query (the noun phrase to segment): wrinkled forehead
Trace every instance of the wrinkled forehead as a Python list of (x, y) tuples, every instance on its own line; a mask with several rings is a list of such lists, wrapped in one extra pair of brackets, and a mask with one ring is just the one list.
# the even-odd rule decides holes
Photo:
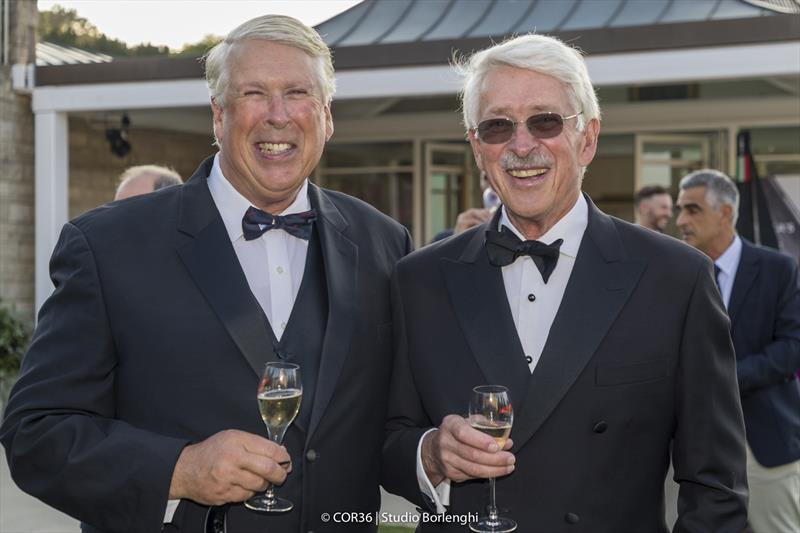
[(572, 95), (567, 86), (559, 80), (549, 75), (536, 70), (528, 69), (502, 64), (498, 64), (489, 68), (479, 87), (479, 112), (481, 116), (495, 115), (511, 116), (523, 111), (528, 114), (543, 112), (556, 112), (561, 114), (572, 112)]

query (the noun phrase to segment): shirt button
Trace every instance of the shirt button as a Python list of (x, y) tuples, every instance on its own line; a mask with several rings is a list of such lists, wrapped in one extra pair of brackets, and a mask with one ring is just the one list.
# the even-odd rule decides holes
[(285, 329), (287, 324), (285, 323), (287, 322), (282, 322), (281, 325), (281, 329)]
[(278, 266), (276, 270), (278, 274), (282, 274), (284, 271), (283, 267), (279, 266)]
[(533, 302), (536, 300), (536, 296), (532, 293), (531, 293), (527, 295), (528, 301)]
[(532, 364), (533, 360), (531, 356), (530, 355), (526, 355), (526, 360), (529, 365)]

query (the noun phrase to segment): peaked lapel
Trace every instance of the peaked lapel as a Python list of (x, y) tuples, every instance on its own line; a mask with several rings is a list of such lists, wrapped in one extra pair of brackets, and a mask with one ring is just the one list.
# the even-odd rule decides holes
[(232, 245), (228, 234), (208, 188), (207, 179), (213, 164), (213, 156), (205, 161), (194, 175), (182, 187), (178, 225), (178, 231), (187, 237), (177, 248), (178, 253), (194, 281), (242, 354), (246, 359), (257, 377), (261, 376), (265, 362), (277, 359), (273, 353), (272, 344), (262, 310), (253, 296)]
[(476, 230), (457, 261), (447, 258), (441, 259), (441, 269), (455, 313), (474, 357), (486, 379), (486, 383), (506, 386), (510, 392), (512, 405), (516, 405), (523, 400), (530, 373), (508, 303), (501, 269), (490, 264), (485, 249), (485, 233), (488, 228), (497, 226), (500, 210), (497, 211), (493, 219)]
[(759, 272), (760, 267), (759, 263), (760, 259), (758, 255), (755, 251), (754, 246), (742, 238), (742, 252), (732, 290), (728, 308), (728, 312), (731, 322), (731, 327), (733, 328), (739, 316), (748, 292), (754, 284)]
[(357, 298), (358, 246), (345, 235), (348, 223), (338, 209), (323, 190), (309, 182), (308, 192), (312, 207), (316, 209), (318, 217), (315, 225), (319, 231), (329, 301), (328, 319), (319, 366), (317, 383), (307, 436), (309, 440), (317, 427), (332, 396), (351, 344), (353, 331), (357, 316)]
[(523, 446), (553, 411), (586, 366), (633, 291), (646, 265), (646, 260), (627, 257), (613, 219), (598, 210), (586, 195), (589, 211), (588, 224), (580, 246), (573, 269), (540, 359), (530, 378), (524, 402), (515, 407), (516, 415), (512, 437), (516, 446)]

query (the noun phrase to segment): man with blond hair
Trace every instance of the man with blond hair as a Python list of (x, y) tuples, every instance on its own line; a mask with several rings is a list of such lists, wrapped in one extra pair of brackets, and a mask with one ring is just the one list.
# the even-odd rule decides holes
[(157, 165), (140, 165), (130, 167), (123, 172), (119, 179), (119, 185), (115, 194), (114, 200), (119, 200), (152, 192), (170, 186), (182, 184), (182, 180), (179, 174), (173, 170), (169, 168)]
[[(82, 215), (65, 226), (51, 262), (55, 292), (43, 306), (34, 339), (10, 398), (0, 433), (14, 480), (26, 491), (84, 522), (83, 530), (128, 533), (225, 531), (229, 532), (376, 531), (376, 520), (325, 520), (337, 513), (363, 517), (379, 508), (378, 470), (391, 362), (390, 274), (395, 262), (410, 249), (410, 236), (402, 226), (359, 200), (314, 186), (308, 179), (334, 130), (330, 107), (335, 85), (330, 52), (316, 31), (289, 17), (266, 15), (241, 24), (207, 55), (206, 68), (218, 153), (206, 160), (185, 184), (127, 202), (116, 202)], [(269, 440), (257, 403), (257, 391), (266, 362), (285, 361), (300, 365), (303, 393), (301, 406), (281, 445)], [(242, 503), (270, 486), (295, 507), (277, 514), (251, 510)]]
[[(706, 257), (680, 242), (603, 214), (580, 189), (584, 172), (596, 153), (601, 113), (582, 55), (553, 37), (527, 34), (476, 53), (462, 66), (464, 121), (478, 167), (484, 172), (503, 203), (489, 222), (417, 251), (399, 262), (392, 280), (396, 350), (383, 459), (383, 486), (419, 504), (429, 515), (420, 521), (422, 531), (463, 531), (460, 520), (486, 516), (484, 531), (512, 531), (514, 521), (519, 532), (666, 533), (663, 488), (673, 438), (672, 458), (680, 488), (678, 519), (674, 532), (742, 532), (746, 523), (746, 499), (744, 433), (728, 324)], [(470, 425), (485, 427), (488, 420), (463, 416), (474, 387), (485, 384), (502, 385), (509, 390), (514, 421), (509, 440), (496, 439)], [(496, 478), (496, 506), (487, 506), (489, 498), (486, 478)]]

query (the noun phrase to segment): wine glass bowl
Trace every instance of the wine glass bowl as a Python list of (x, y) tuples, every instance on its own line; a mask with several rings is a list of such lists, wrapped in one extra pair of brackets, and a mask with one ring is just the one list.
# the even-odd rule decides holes
[[(268, 438), (280, 446), (287, 429), (298, 414), (302, 398), (302, 385), (299, 366), (293, 363), (277, 362), (266, 363), (265, 369), (258, 387), (257, 398), (260, 413), (267, 430)], [(287, 499), (274, 496), (274, 486), (270, 485), (264, 493), (257, 494), (244, 502), (246, 507), (252, 510), (271, 513), (286, 512), (293, 508), (292, 502)]]
[[(498, 446), (498, 450), (502, 450), (511, 432), (513, 424), (513, 410), (507, 388), (499, 385), (484, 385), (473, 388), (470, 399), (468, 423), (474, 428), (494, 438)], [(517, 525), (515, 521), (498, 515), (495, 499), (495, 478), (489, 478), (490, 500), (487, 510), (487, 516), (480, 517), (478, 521), (469, 524), (470, 530), (479, 533), (507, 533), (517, 530)]]

